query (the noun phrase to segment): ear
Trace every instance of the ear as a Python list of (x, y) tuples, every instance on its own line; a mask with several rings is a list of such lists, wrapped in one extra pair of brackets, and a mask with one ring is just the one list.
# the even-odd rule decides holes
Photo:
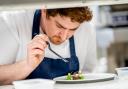
[(41, 16), (44, 18), (46, 18), (46, 9), (41, 9)]

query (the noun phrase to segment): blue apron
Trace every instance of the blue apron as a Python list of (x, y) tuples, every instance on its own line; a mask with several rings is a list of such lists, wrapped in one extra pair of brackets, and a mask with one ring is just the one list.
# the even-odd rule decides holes
[[(64, 61), (60, 59), (55, 59), (46, 57), (45, 56), (43, 60), (39, 65), (27, 78), (28, 79), (39, 78), (52, 79), (56, 77), (67, 75), (69, 73), (73, 73), (79, 70), (79, 62), (75, 52), (74, 37), (72, 37), (69, 39), (70, 45), (70, 53), (71, 57), (69, 58), (65, 58), (70, 61), (68, 62), (64, 62)], [(39, 34), (40, 22), (41, 14), (41, 10), (36, 10), (34, 17), (33, 23), (32, 34), (32, 39), (35, 35)]]

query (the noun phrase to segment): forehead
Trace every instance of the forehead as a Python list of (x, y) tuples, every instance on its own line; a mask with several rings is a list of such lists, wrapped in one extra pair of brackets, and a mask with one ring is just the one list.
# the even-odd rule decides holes
[(58, 15), (54, 17), (53, 18), (52, 16), (53, 22), (54, 20), (57, 25), (58, 23), (66, 28), (72, 29), (76, 28), (81, 24), (79, 22), (75, 22), (74, 20), (74, 22), (70, 20), (72, 19), (69, 17), (67, 17)]

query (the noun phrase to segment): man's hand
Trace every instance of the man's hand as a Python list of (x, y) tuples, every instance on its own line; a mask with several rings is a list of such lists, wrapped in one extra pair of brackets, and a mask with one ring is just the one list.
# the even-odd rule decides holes
[(48, 41), (48, 37), (45, 35), (38, 35), (36, 36), (35, 36), (33, 40), (26, 46), (28, 46), (27, 49), (27, 60), (22, 60), (13, 64), (1, 65), (0, 66), (0, 84), (4, 85), (5, 84), (11, 84), (13, 81), (18, 80), (24, 79), (38, 66), (43, 59), (44, 57), (45, 49), (47, 46), (46, 41)]
[(28, 45), (27, 48), (27, 61), (28, 65), (32, 67), (33, 68), (35, 68), (40, 64), (44, 57), (45, 51), (45, 47), (46, 49), (47, 45), (46, 41), (48, 41), (48, 38), (45, 34), (41, 35), (43, 34), (39, 35), (36, 35), (33, 39)]

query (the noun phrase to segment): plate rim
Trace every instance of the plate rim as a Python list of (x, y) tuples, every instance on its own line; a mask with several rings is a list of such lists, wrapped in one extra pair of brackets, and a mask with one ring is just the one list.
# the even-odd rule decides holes
[(97, 76), (102, 75), (106, 76), (105, 75), (107, 76), (108, 74), (109, 77), (97, 79), (88, 80), (84, 79), (86, 80), (57, 80), (58, 78), (62, 78), (67, 76), (63, 76), (57, 77), (53, 79), (56, 83), (69, 84), (82, 83), (87, 83), (100, 82), (106, 81), (113, 80), (115, 79), (117, 75), (113, 73), (85, 73), (83, 74), (84, 76), (89, 75), (96, 75), (94, 76), (99, 75)]

